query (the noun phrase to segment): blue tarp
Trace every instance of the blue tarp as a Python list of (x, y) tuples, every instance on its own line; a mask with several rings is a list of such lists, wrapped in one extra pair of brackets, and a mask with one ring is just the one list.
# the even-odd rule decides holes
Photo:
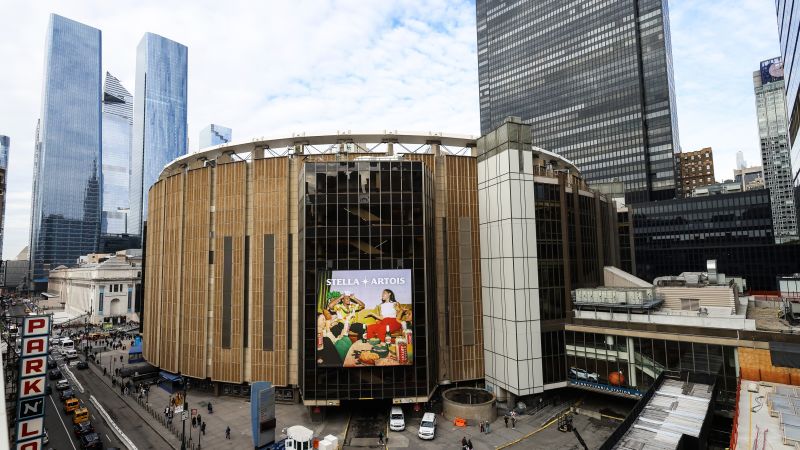
[(181, 376), (164, 371), (161, 371), (160, 374), (161, 377), (169, 381), (180, 381), (181, 377)]
[(141, 344), (133, 346), (129, 350), (129, 354), (143, 353), (142, 352), (142, 348)]

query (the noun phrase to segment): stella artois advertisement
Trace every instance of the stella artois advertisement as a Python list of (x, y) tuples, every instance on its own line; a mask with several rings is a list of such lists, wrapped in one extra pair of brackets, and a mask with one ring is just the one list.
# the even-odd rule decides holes
[(413, 354), (411, 269), (393, 270), (356, 270), (352, 271), (336, 270), (323, 272), (319, 278), (317, 309), (316, 360), (319, 367), (362, 367), (411, 365)]

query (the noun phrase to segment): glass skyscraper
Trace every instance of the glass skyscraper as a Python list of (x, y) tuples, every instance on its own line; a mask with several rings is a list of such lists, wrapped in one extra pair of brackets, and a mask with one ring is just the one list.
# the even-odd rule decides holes
[(30, 258), (31, 279), (39, 289), (47, 282), (48, 270), (58, 266), (74, 264), (79, 256), (95, 251), (99, 244), (101, 199), (101, 94), (102, 90), (101, 67), (101, 34), (100, 30), (60, 16), (51, 14), (46, 41), (45, 68), (40, 122), (38, 127), (34, 161), (34, 189), (32, 203)]
[(103, 184), (102, 219), (101, 234), (120, 234), (127, 233), (127, 216), (129, 205), (129, 174), (133, 117), (133, 97), (121, 84), (117, 78), (106, 72), (103, 96), (102, 141), (102, 162)]
[(187, 78), (188, 50), (186, 46), (152, 33), (145, 33), (137, 48), (136, 80), (134, 105), (133, 146), (131, 154), (130, 211), (128, 218), (128, 233), (140, 235), (142, 231), (142, 223), (147, 220), (148, 190), (157, 179), (164, 166), (174, 159), (187, 153)]
[(601, 2), (564, 2), (560, 0), (509, 3), (492, 0), (476, 0), (481, 133), (485, 134), (509, 116), (518, 116), (532, 126), (533, 145), (560, 154), (575, 163), (589, 182), (624, 181), (628, 202), (674, 198), (676, 188), (674, 154), (679, 151), (677, 121), (673, 83), (668, 8), (666, 0), (612, 0)]
[(769, 189), (775, 238), (776, 244), (796, 239), (798, 235), (796, 207), (794, 197), (792, 178), (793, 174), (791, 160), (787, 121), (784, 72), (781, 57), (761, 62), (759, 71), (753, 72), (753, 79), (756, 102), (761, 152), (765, 185)]
[(795, 184), (800, 184), (800, 135), (800, 0), (776, 0), (781, 53), (783, 58), (785, 78), (786, 102), (789, 121), (789, 134), (793, 144), (792, 156)]
[(4, 239), (4, 228), (5, 212), (7, 189), (8, 163), (10, 144), (10, 138), (4, 135), (0, 135), (0, 260), (2, 260), (2, 251)]
[(210, 124), (201, 131), (199, 137), (199, 148), (201, 149), (230, 142), (232, 138), (232, 129), (222, 126), (214, 124)]

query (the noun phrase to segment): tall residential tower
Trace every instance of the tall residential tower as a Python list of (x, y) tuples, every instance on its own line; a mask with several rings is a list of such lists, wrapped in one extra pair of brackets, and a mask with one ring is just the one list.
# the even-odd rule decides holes
[(142, 234), (142, 222), (147, 220), (148, 191), (158, 177), (164, 166), (174, 159), (187, 153), (187, 78), (188, 50), (186, 46), (152, 33), (145, 33), (137, 48), (136, 83), (135, 89), (133, 135), (133, 146), (131, 154), (130, 211), (128, 218), (128, 233)]
[(564, 3), (560, 0), (506, 3), (484, 0), (477, 0), (477, 35), (481, 130), (483, 134), (496, 127), (508, 116), (519, 116), (532, 127), (532, 144), (570, 159), (590, 182), (624, 181), (628, 202), (674, 198), (676, 189), (674, 153), (679, 151), (677, 120), (673, 83), (668, 9), (666, 0), (647, 0)]
[(103, 189), (102, 224), (101, 230), (102, 234), (127, 234), (127, 222), (126, 218), (129, 207), (129, 190), (131, 146), (133, 115), (133, 97), (121, 84), (118, 79), (107, 72), (105, 78), (105, 85), (103, 95), (103, 117), (102, 121), (103, 141), (102, 155)]
[(797, 239), (798, 235), (796, 207), (794, 198), (790, 152), (787, 122), (784, 71), (780, 57), (761, 62), (760, 70), (753, 73), (753, 79), (756, 101), (760, 143), (765, 184), (770, 191), (770, 198), (775, 239), (777, 243)]
[(232, 129), (230, 128), (214, 124), (211, 124), (201, 130), (199, 138), (199, 148), (201, 149), (230, 142), (232, 138)]
[(31, 279), (39, 289), (47, 282), (48, 269), (64, 264), (73, 264), (79, 256), (96, 251), (99, 242), (101, 198), (101, 94), (102, 90), (101, 67), (101, 32), (97, 29), (54, 14), (50, 18), (47, 35), (41, 115), (37, 136), (34, 175), (34, 195), (32, 201), (30, 256)]

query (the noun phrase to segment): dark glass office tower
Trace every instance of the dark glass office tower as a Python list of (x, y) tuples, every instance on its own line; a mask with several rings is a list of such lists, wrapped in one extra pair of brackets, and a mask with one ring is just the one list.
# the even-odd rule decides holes
[(589, 182), (623, 181), (628, 202), (674, 198), (676, 185), (673, 154), (679, 151), (677, 120), (674, 95), (667, 0), (646, 0), (566, 3), (559, 0), (508, 3), (490, 0), (477, 0), (477, 19), (481, 132), (486, 133), (496, 127), (508, 116), (518, 116), (532, 125), (533, 145), (558, 153), (575, 163)]
[(30, 254), (31, 278), (38, 288), (46, 287), (48, 270), (62, 264), (73, 264), (79, 256), (96, 251), (99, 243), (101, 202), (101, 34), (99, 30), (57, 15), (51, 15), (47, 36), (41, 117), (37, 136), (32, 207)]
[(0, 135), (0, 259), (1, 259), (4, 234), (4, 227), (5, 211), (8, 168), (8, 160), (10, 143), (10, 139), (8, 136)]

